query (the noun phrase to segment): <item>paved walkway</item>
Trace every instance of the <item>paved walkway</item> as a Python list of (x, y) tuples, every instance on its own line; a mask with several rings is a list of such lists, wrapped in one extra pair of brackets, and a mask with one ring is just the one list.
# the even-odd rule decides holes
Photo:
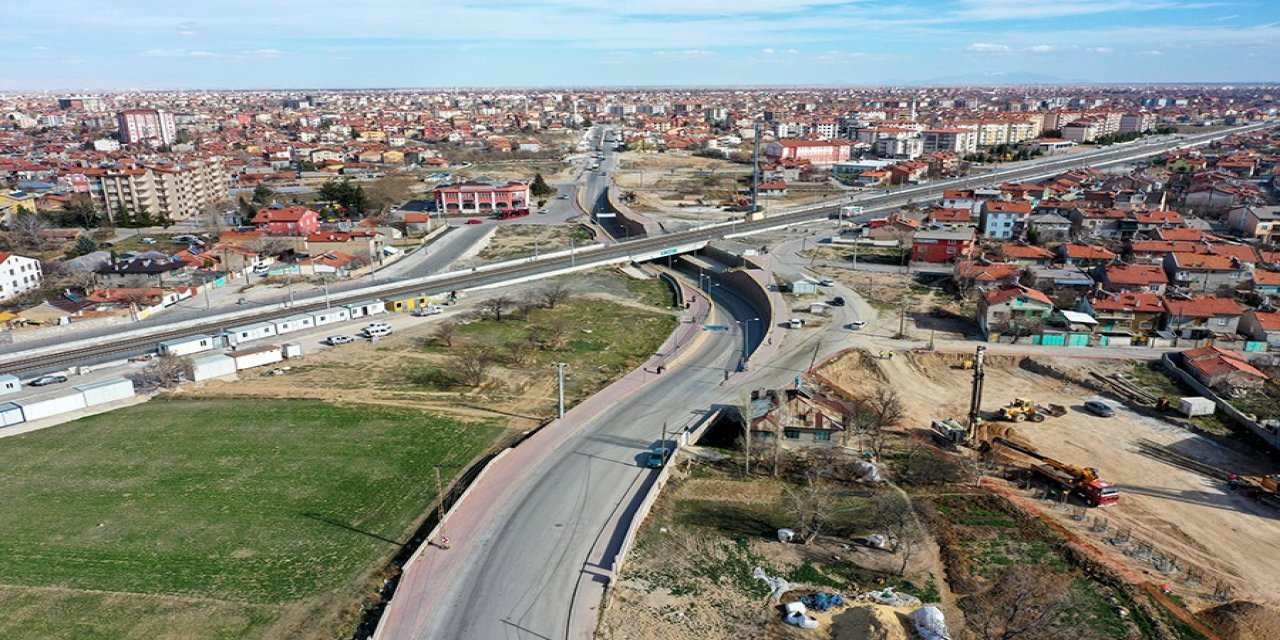
[[(382, 639), (417, 639), (434, 614), (437, 603), (443, 601), (451, 579), (467, 564), (494, 516), (502, 512), (511, 495), (511, 488), (526, 483), (538, 465), (564, 444), (579, 428), (623, 399), (636, 393), (658, 378), (657, 367), (678, 367), (680, 357), (696, 342), (711, 311), (710, 300), (686, 285), (684, 298), (689, 304), (681, 318), (680, 324), (667, 341), (645, 364), (568, 411), (563, 419), (554, 421), (517, 447), (506, 451), (490, 463), (446, 517), (431, 539), (436, 539), (443, 530), (452, 542), (448, 551), (425, 543), (407, 563), (396, 592), (374, 637)], [(599, 587), (581, 590), (576, 601), (584, 606), (575, 606), (575, 628), (592, 630), (604, 586), (602, 582), (589, 579), (588, 584)]]

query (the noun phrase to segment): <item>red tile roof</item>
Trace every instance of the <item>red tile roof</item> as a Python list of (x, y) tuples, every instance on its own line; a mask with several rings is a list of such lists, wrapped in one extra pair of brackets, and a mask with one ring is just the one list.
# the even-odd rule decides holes
[(1244, 357), (1235, 352), (1214, 346), (1208, 346), (1181, 352), (1189, 368), (1199, 372), (1208, 377), (1237, 372), (1267, 380), (1268, 376), (1245, 361)]
[(1023, 297), (1051, 306), (1053, 304), (1046, 294), (1035, 289), (1019, 285), (1008, 285), (984, 293), (984, 299), (988, 306), (1002, 303), (1016, 298)]
[(1162, 267), (1157, 265), (1110, 265), (1105, 268), (1107, 282), (1112, 284), (1135, 285), (1168, 284), (1168, 279)]
[(298, 222), (309, 215), (319, 216), (318, 212), (316, 212), (305, 207), (288, 207), (276, 209), (268, 208), (260, 210), (252, 221), (256, 224), (263, 224), (275, 222)]
[(1094, 299), (1090, 302), (1095, 310), (1157, 313), (1165, 311), (1160, 295), (1150, 293), (1139, 293), (1125, 292), (1106, 297)]
[(1183, 317), (1208, 318), (1218, 316), (1239, 316), (1244, 312), (1239, 304), (1230, 298), (1208, 297), (1198, 297), (1187, 300), (1172, 299), (1167, 297), (1164, 300), (1165, 308), (1171, 315)]
[(1176, 252), (1172, 254), (1177, 268), (1182, 269), (1190, 269), (1206, 271), (1232, 271), (1240, 268), (1231, 256), (1207, 254), (1199, 254)]
[(1095, 259), (1110, 260), (1115, 258), (1116, 254), (1103, 247), (1091, 245), (1085, 245), (1070, 243), (1062, 245), (1065, 253), (1068, 258), (1077, 259)]
[(1002, 256), (1008, 259), (1039, 259), (1052, 260), (1055, 255), (1047, 249), (1038, 246), (1028, 245), (1022, 245), (1014, 243), (1004, 243), (999, 246), (997, 253)]

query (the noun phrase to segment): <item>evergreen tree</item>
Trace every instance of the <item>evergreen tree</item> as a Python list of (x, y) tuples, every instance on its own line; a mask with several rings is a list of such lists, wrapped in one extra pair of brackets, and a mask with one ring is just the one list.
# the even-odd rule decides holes
[(134, 217), (133, 224), (133, 228), (139, 228), (155, 226), (156, 222), (155, 219), (146, 206), (140, 208)]
[(96, 250), (97, 246), (93, 239), (87, 235), (82, 234), (77, 237), (77, 240), (69, 253), (73, 257), (77, 257), (86, 255)]
[(131, 228), (135, 226), (133, 214), (121, 203), (117, 205), (113, 221), (115, 226), (119, 228)]
[(542, 174), (540, 173), (536, 173), (531, 188), (531, 194), (537, 197), (549, 196), (557, 192), (554, 188), (547, 184)]
[(269, 204), (273, 199), (275, 195), (275, 192), (264, 184), (259, 183), (255, 188), (252, 197), (252, 202), (262, 205)]

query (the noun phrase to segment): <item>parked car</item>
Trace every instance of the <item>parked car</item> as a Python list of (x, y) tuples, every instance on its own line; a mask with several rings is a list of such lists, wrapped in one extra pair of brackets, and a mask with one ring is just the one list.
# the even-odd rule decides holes
[(356, 340), (353, 337), (346, 335), (335, 335), (325, 338), (324, 342), (331, 346), (335, 346), (352, 343)]
[(538, 211), (539, 214), (544, 214), (548, 213), (548, 209), (544, 207), (545, 208), (540, 208)]
[(841, 307), (845, 306), (845, 298), (838, 296), (833, 298), (830, 304), (837, 307)]
[(421, 317), (440, 314), (443, 312), (443, 308), (435, 304), (429, 304), (424, 306), (416, 308), (410, 312), (410, 316)]
[(1115, 411), (1108, 405), (1100, 401), (1088, 401), (1083, 404), (1084, 409), (1099, 417), (1112, 417), (1115, 415)]
[(566, 194), (563, 194), (563, 193), (559, 195), (558, 194), (557, 199), (564, 200), (568, 199), (570, 195)]
[(362, 328), (362, 333), (364, 336), (369, 338), (382, 337), (392, 334), (392, 328), (389, 324), (383, 323), (371, 323)]
[(848, 323), (846, 326), (847, 329), (852, 330), (859, 330), (865, 327), (866, 323), (865, 321), (858, 320)]
[(46, 375), (36, 378), (30, 382), (30, 386), (40, 387), (65, 382), (69, 379), (64, 375)]
[(147, 237), (143, 237), (138, 241), (142, 244), (149, 245), (153, 245), (157, 243), (157, 241), (155, 238)]
[(819, 285), (825, 287), (830, 287), (835, 285), (835, 280), (828, 278), (826, 278), (819, 281)]
[(668, 460), (672, 452), (669, 448), (663, 446), (653, 448), (648, 454), (645, 460), (645, 467), (650, 468), (662, 468)]
[(468, 219), (465, 224), (472, 225), (476, 225), (483, 224), (483, 220), (474, 218), (472, 219)]

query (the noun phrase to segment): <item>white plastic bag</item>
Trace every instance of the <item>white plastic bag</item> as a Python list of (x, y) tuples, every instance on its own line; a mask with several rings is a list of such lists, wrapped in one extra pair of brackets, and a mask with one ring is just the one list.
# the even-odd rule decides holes
[(906, 616), (914, 624), (917, 634), (924, 640), (951, 640), (943, 612), (937, 606), (925, 606), (910, 613)]

